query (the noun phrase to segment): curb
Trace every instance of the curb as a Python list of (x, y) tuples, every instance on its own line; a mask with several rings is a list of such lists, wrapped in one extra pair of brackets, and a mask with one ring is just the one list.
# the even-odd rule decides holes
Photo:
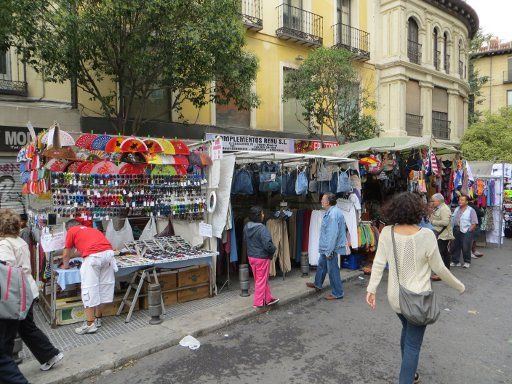
[[(107, 370), (115, 370), (121, 368), (126, 364), (177, 345), (184, 335), (189, 334), (195, 337), (201, 337), (209, 334), (233, 324), (258, 316), (269, 311), (257, 311), (251, 308), (244, 307), (238, 311), (228, 315), (228, 317), (218, 320), (214, 324), (192, 331), (178, 327), (173, 329), (165, 325), (172, 322), (172, 320), (166, 321), (158, 326), (154, 326), (160, 328), (158, 342), (146, 347), (133, 348), (127, 351), (122, 356), (114, 357), (106, 362), (98, 362), (95, 366), (81, 369), (65, 377), (44, 378), (38, 375), (36, 380), (28, 377), (35, 384), (69, 384), (100, 375)], [(278, 308), (311, 296), (319, 294), (314, 290), (310, 290), (282, 299)], [(341, 280), (346, 283), (353, 280), (363, 275), (363, 271), (354, 271), (353, 275)], [(145, 328), (137, 332), (143, 333), (150, 331), (154, 335), (158, 329), (152, 328)], [(36, 362), (32, 362), (30, 369), (31, 375), (35, 370), (39, 371)], [(94, 344), (84, 347), (95, 348)], [(327, 283), (324, 288), (331, 287)], [(145, 339), (142, 335), (140, 339)]]

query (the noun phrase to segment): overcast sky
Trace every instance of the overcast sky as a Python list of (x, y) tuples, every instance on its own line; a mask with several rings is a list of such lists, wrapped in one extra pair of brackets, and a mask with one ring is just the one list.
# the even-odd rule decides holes
[(497, 36), (502, 40), (507, 41), (512, 41), (512, 0), (466, 0), (475, 10), (478, 14), (480, 21), (480, 27), (483, 29), (484, 33), (490, 33)]

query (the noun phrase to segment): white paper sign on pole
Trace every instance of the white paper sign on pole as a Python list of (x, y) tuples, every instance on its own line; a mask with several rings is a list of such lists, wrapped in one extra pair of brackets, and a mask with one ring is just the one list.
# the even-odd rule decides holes
[(40, 241), (43, 249), (45, 253), (56, 251), (64, 249), (65, 243), (65, 232), (61, 232), (57, 233), (47, 233), (42, 235)]
[(202, 221), (199, 225), (199, 232), (200, 236), (206, 237), (210, 238), (213, 237), (213, 228), (211, 224), (207, 224), (203, 222)]
[(213, 142), (212, 147), (212, 156), (211, 156), (213, 161), (217, 160), (222, 159), (223, 153), (223, 146), (222, 139), (221, 137), (217, 137)]

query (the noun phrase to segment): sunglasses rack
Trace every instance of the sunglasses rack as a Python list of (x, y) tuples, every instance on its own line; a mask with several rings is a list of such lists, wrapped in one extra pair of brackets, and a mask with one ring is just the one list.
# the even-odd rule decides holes
[(204, 176), (193, 174), (181, 176), (153, 175), (93, 175), (69, 173), (51, 172), (51, 183), (53, 211), (62, 217), (81, 217), (96, 220), (114, 217), (149, 216), (169, 216), (176, 219), (185, 220), (203, 220), (206, 209), (206, 195), (203, 187), (207, 182)]
[(194, 248), (182, 238), (177, 236), (156, 238), (149, 240), (140, 240), (128, 243), (125, 243), (125, 249), (121, 255), (116, 257), (116, 261), (120, 267), (125, 267), (134, 265), (162, 263), (166, 263), (179, 260), (186, 260), (211, 255), (209, 253), (198, 250)]

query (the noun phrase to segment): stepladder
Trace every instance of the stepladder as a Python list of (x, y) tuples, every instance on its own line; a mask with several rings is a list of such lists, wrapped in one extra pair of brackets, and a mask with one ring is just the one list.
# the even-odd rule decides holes
[[(133, 312), (141, 294), (142, 287), (143, 287), (145, 281), (149, 284), (159, 284), (156, 268), (152, 266), (152, 268), (145, 269), (137, 271), (133, 276), (124, 295), (124, 296), (116, 315), (119, 316), (123, 311), (125, 305), (129, 305), (129, 310), (127, 316), (125, 320), (126, 323), (130, 322)], [(162, 314), (165, 314), (165, 308), (163, 298), (161, 297)], [(133, 297), (130, 298), (133, 289)]]

